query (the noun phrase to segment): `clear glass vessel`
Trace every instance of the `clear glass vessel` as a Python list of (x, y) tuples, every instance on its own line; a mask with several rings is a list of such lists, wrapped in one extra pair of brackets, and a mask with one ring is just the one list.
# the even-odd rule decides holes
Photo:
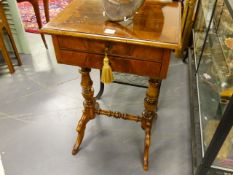
[(145, 0), (102, 0), (104, 5), (104, 15), (106, 15), (110, 21), (121, 21), (126, 20), (134, 15), (137, 10), (142, 6)]

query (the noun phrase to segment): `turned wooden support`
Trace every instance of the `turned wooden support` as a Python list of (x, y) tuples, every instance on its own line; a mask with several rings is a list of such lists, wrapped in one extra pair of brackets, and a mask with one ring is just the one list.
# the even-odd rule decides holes
[(76, 130), (78, 132), (78, 136), (75, 144), (73, 148), (72, 153), (73, 155), (77, 154), (78, 151), (83, 139), (85, 131), (86, 125), (88, 122), (90, 120), (95, 118), (95, 106), (96, 104), (94, 96), (94, 91), (92, 87), (93, 82), (92, 81), (90, 77), (90, 73), (91, 69), (87, 68), (82, 68), (80, 72), (81, 74), (81, 78), (82, 94), (84, 98), (84, 104), (83, 102), (84, 107), (84, 110), (81, 118), (78, 123)]
[(153, 79), (152, 77), (149, 81), (149, 84), (144, 102), (144, 111), (141, 117), (136, 116), (122, 113), (109, 111), (96, 108), (96, 104), (97, 104), (94, 97), (94, 91), (92, 87), (93, 82), (92, 81), (90, 77), (90, 73), (91, 69), (87, 68), (82, 68), (80, 72), (81, 72), (81, 78), (82, 94), (84, 98), (84, 110), (81, 118), (79, 121), (76, 129), (78, 133), (77, 139), (72, 151), (73, 155), (77, 154), (78, 151), (83, 139), (85, 131), (86, 125), (91, 119), (94, 119), (96, 114), (99, 115), (103, 115), (111, 117), (119, 118), (132, 121), (141, 122), (141, 126), (145, 131), (145, 137), (144, 160), (144, 170), (148, 170), (149, 154), (149, 150), (151, 139), (151, 132), (152, 124), (153, 120), (156, 115), (158, 100), (159, 93), (161, 84), (161, 80)]
[(152, 124), (153, 120), (156, 115), (158, 100), (159, 93), (161, 84), (161, 80), (152, 79), (152, 77), (149, 81), (149, 85), (147, 90), (146, 95), (144, 102), (144, 107), (145, 109), (142, 115), (142, 119), (141, 126), (145, 131), (145, 139), (144, 158), (144, 170), (148, 170), (149, 153), (149, 149), (151, 140), (151, 132)]
[[(32, 6), (34, 10), (37, 22), (39, 29), (41, 29), (43, 25), (42, 23), (42, 19), (40, 14), (39, 1), (40, 0), (17, 0), (18, 3), (23, 2), (29, 2)], [(49, 0), (43, 0), (44, 5), (44, 9), (46, 18), (46, 22), (49, 22)], [(48, 48), (45, 37), (43, 33), (40, 33), (41, 37), (46, 48)]]
[(3, 2), (1, 0), (0, 3), (0, 50), (2, 54), (3, 58), (5, 61), (7, 65), (10, 72), (10, 73), (14, 73), (15, 71), (14, 67), (12, 63), (11, 59), (6, 47), (4, 37), (4, 32), (5, 30), (10, 40), (11, 45), (15, 54), (16, 58), (18, 62), (18, 65), (21, 66), (22, 64), (20, 56), (18, 52), (18, 50), (14, 41), (13, 35), (11, 31), (10, 27), (7, 20), (3, 6)]
[(113, 118), (128, 120), (137, 122), (141, 122), (142, 118), (138, 116), (128, 114), (124, 113), (110, 111), (101, 109), (96, 109), (96, 113), (97, 115), (101, 115), (109, 117), (115, 117)]

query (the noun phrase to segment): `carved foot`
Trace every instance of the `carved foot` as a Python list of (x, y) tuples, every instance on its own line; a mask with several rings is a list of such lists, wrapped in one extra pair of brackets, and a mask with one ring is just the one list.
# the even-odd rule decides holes
[(78, 135), (77, 139), (72, 151), (72, 155), (76, 155), (78, 153), (80, 145), (81, 145), (84, 135), (84, 130), (83, 132), (79, 132)]
[(151, 133), (151, 132), (149, 128), (147, 129), (146, 130), (145, 137), (145, 141), (144, 156), (144, 170), (147, 171), (149, 166), (149, 150), (151, 139), (150, 141)]
[(88, 122), (90, 120), (95, 118), (95, 106), (97, 106), (97, 105), (93, 96), (94, 94), (94, 90), (92, 87), (93, 82), (92, 81), (90, 77), (90, 73), (91, 69), (87, 68), (81, 68), (81, 72), (80, 70), (81, 75), (82, 79), (81, 77), (82, 94), (85, 100), (84, 101), (84, 109), (83, 114), (79, 122), (78, 123), (77, 129), (78, 135), (76, 142), (73, 148), (72, 153), (74, 155), (78, 153), (80, 145), (81, 145), (84, 136), (86, 125)]
[(87, 122), (89, 121), (88, 117), (85, 115), (83, 115), (78, 124), (77, 129), (78, 134), (77, 139), (72, 151), (72, 154), (75, 155), (78, 153), (80, 145), (81, 145), (84, 135)]
[[(74, 146), (72, 151), (72, 155), (76, 155), (78, 152), (79, 151), (80, 143), (76, 142)], [(78, 141), (78, 138), (77, 139)]]

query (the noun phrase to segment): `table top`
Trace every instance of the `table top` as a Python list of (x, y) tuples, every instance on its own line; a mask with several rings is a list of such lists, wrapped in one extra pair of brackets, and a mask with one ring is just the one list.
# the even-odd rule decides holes
[(112, 22), (108, 21), (103, 12), (104, 10), (103, 4), (101, 0), (73, 0), (62, 12), (42, 28), (41, 32), (52, 35), (58, 35), (80, 37), (92, 39), (103, 40), (136, 44), (159, 47), (162, 48), (176, 49), (180, 47), (181, 35), (181, 4), (178, 2), (166, 3), (162, 3), (155, 0), (146, 0), (144, 4), (134, 16), (133, 18), (122, 22)]

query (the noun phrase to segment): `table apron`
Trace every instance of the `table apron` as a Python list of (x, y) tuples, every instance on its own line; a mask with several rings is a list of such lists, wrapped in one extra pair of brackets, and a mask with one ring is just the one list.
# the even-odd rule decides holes
[[(109, 60), (111, 66), (113, 71), (134, 74), (142, 76), (146, 76), (161, 79), (165, 79), (167, 72), (170, 58), (170, 54), (171, 50), (162, 48), (154, 48), (142, 46), (132, 46), (128, 44), (130, 50), (127, 52), (127, 46), (125, 50), (120, 47), (118, 43), (111, 43), (112, 49), (108, 56)], [(104, 51), (103, 43), (95, 40), (94, 39), (92, 45), (90, 41), (86, 42), (85, 39), (76, 38), (78, 39), (75, 43), (75, 38), (65, 37), (62, 38), (63, 42), (57, 36), (53, 36), (53, 40), (57, 61), (58, 63), (90, 68), (102, 69), (103, 65)], [(66, 39), (73, 42), (68, 45)], [(118, 53), (115, 48), (120, 48)], [(80, 40), (84, 42), (84, 44), (80, 44)], [(90, 50), (88, 49), (91, 44)], [(105, 44), (109, 46), (109, 43)], [(97, 47), (93, 47), (94, 44)], [(144, 53), (145, 57), (142, 57)], [(128, 53), (129, 55), (125, 54)]]

